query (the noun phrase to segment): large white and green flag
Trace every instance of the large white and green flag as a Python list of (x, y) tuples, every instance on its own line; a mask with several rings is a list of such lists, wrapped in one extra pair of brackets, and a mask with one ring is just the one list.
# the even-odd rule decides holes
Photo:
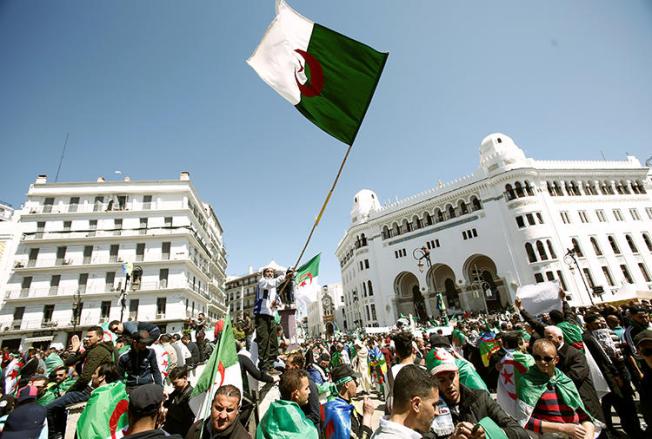
[(210, 411), (213, 398), (218, 388), (226, 384), (232, 384), (242, 391), (242, 378), (236, 350), (235, 339), (233, 332), (230, 316), (226, 315), (224, 325), (217, 345), (208, 361), (193, 390), (189, 401), (189, 405), (195, 414), (196, 420), (205, 419), (210, 416)]
[(497, 402), (511, 417), (516, 418), (518, 414), (518, 402), (516, 390), (516, 386), (522, 375), (524, 375), (534, 363), (533, 357), (529, 354), (516, 351), (508, 351), (500, 363), (500, 370), (497, 385)]
[(319, 287), (318, 281), (320, 258), (320, 254), (318, 254), (301, 266), (296, 271), (294, 280), (296, 284), (295, 294), (298, 299), (303, 302), (312, 302), (317, 299)]
[(318, 24), (297, 13), (283, 0), (276, 0), (276, 16), (268, 28), (261, 42), (247, 62), (263, 80), (314, 124), (329, 134), (347, 144), (352, 145), (370, 103), (384, 67), (388, 55)]

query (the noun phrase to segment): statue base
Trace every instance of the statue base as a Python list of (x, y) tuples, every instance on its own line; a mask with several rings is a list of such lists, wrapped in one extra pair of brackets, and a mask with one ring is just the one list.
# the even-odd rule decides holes
[(296, 308), (286, 308), (278, 311), (281, 317), (281, 324), (284, 333), (284, 337), (292, 341), (296, 340), (297, 335), (296, 316)]

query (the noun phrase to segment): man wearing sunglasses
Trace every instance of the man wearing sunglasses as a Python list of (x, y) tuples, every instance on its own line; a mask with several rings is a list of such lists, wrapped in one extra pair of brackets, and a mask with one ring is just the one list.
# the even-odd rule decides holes
[(517, 391), (517, 396), (519, 400), (517, 419), (526, 429), (541, 435), (548, 434), (556, 434), (574, 439), (590, 439), (594, 437), (595, 428), (590, 415), (586, 410), (573, 381), (556, 367), (559, 361), (556, 348), (552, 341), (545, 339), (537, 339), (533, 347), (533, 356), (536, 363), (521, 377)]

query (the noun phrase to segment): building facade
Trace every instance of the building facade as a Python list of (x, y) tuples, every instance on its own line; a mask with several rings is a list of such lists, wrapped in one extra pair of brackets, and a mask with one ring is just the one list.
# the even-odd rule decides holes
[(500, 310), (511, 304), (519, 286), (546, 281), (556, 281), (571, 294), (571, 303), (578, 305), (623, 299), (649, 291), (651, 287), (652, 247), (652, 182), (650, 169), (631, 156), (621, 161), (541, 161), (530, 158), (505, 134), (488, 135), (480, 144), (480, 166), (473, 174), (382, 207), (375, 192), (364, 189), (355, 195), (351, 216), (352, 223), (337, 247), (336, 254), (340, 262), (345, 305), (346, 330), (361, 326), (387, 326), (393, 324), (400, 314), (411, 314), (423, 318), (439, 315), (437, 303), (440, 296), (449, 314), (465, 310), (482, 311)]
[(157, 324), (164, 332), (181, 332), (186, 321), (201, 312), (215, 320), (226, 312), (224, 290), (226, 259), (222, 228), (211, 206), (201, 201), (186, 172), (182, 172), (178, 180), (132, 181), (127, 177), (122, 181), (110, 181), (100, 178), (95, 182), (47, 183), (47, 176), (39, 176), (29, 189), (26, 202), (18, 214), (17, 226), (21, 234), (7, 283), (0, 295), (3, 299), (0, 315), (0, 336), (3, 345), (12, 348), (49, 345), (66, 346), (70, 336), (90, 326), (108, 322), (115, 319), (148, 321)]
[(307, 332), (308, 336), (313, 337), (325, 336), (329, 337), (335, 334), (336, 331), (342, 330), (345, 318), (343, 306), (343, 295), (341, 283), (334, 283), (321, 286), (317, 300), (307, 304)]

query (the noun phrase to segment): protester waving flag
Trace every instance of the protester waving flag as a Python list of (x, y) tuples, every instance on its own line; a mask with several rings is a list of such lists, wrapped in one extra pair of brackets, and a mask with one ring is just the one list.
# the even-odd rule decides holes
[(219, 340), (217, 349), (214, 350), (211, 356), (198, 380), (196, 385), (193, 390), (189, 401), (189, 405), (195, 414), (196, 420), (205, 419), (210, 415), (210, 409), (214, 395), (218, 388), (225, 384), (231, 384), (242, 390), (242, 380), (230, 316), (226, 315), (225, 322)]
[(263, 80), (314, 124), (329, 134), (347, 144), (352, 145), (364, 118), (385, 64), (388, 55), (313, 22), (297, 13), (284, 0), (276, 0), (276, 16), (268, 28), (261, 42), (247, 62)]
[(128, 425), (127, 413), (128, 409), (128, 396), (126, 392), (125, 384), (121, 381), (117, 381), (94, 389), (77, 423), (77, 437), (87, 439), (101, 439), (114, 438), (116, 434), (120, 435), (121, 430)]
[(501, 361), (497, 387), (497, 401), (502, 408), (511, 416), (516, 418), (517, 414), (517, 401), (516, 386), (521, 376), (525, 374), (534, 363), (534, 359), (531, 355), (517, 351), (508, 351)]

